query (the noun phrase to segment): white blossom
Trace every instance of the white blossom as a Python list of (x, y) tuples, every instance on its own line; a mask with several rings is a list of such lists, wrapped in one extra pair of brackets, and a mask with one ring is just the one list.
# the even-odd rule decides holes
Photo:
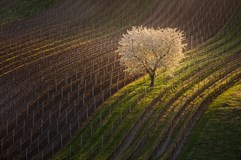
[(180, 60), (184, 57), (183, 50), (187, 44), (184, 43), (185, 39), (182, 31), (175, 28), (168, 28), (162, 29), (160, 28), (156, 29), (152, 28), (148, 28), (140, 26), (141, 27), (132, 27), (132, 29), (127, 31), (120, 40), (118, 50), (117, 48), (117, 53), (121, 56), (120, 63), (126, 67), (125, 71), (130, 74), (148, 73), (152, 81), (151, 86), (155, 85), (154, 84), (154, 78), (157, 70), (162, 68), (166, 69), (170, 71), (174, 69), (178, 65)]

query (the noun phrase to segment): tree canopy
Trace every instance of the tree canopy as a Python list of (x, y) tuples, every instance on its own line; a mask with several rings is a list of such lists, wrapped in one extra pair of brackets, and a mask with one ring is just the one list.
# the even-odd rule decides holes
[(130, 74), (136, 74), (145, 73), (149, 74), (151, 81), (151, 86), (155, 85), (154, 84), (154, 80), (157, 69), (164, 68), (170, 71), (174, 69), (178, 65), (180, 60), (184, 57), (183, 50), (186, 45), (184, 42), (185, 40), (183, 32), (175, 28), (165, 28), (163, 29), (159, 28), (157, 29), (140, 26), (138, 27), (133, 27), (124, 34), (119, 43), (119, 47), (118, 47), (117, 51), (121, 57), (121, 64), (125, 66), (125, 71)]

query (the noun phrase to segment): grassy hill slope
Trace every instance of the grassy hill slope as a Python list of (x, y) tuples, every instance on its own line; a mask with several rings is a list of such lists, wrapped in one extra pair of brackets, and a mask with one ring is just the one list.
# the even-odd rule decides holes
[[(134, 0), (59, 0), (56, 5), (34, 16), (17, 20), (0, 26), (0, 104), (1, 108), (0, 117), (0, 159), (18, 159), (45, 160), (49, 159), (61, 149), (63, 150), (53, 158), (58, 159), (157, 159), (162, 158), (171, 159), (179, 148), (184, 134), (193, 123), (196, 117), (200, 117), (208, 104), (215, 98), (239, 80), (241, 75), (240, 53), (241, 49), (240, 22), (241, 10), (237, 11), (240, 0), (225, 1), (215, 0)], [(144, 77), (120, 90), (124, 86), (137, 78), (126, 75), (119, 63), (119, 56), (115, 53), (120, 36), (134, 25), (142, 25), (152, 27), (176, 27), (184, 30), (189, 46), (186, 53), (186, 57), (172, 77), (165, 73), (158, 74), (155, 89), (148, 88), (149, 80)], [(0, 4), (11, 11), (11, 6), (20, 6), (25, 8), (26, 16), (32, 14), (28, 8), (33, 9), (37, 7), (45, 6), (36, 0), (29, 1), (19, 0), (12, 1), (2, 0)], [(33, 6), (29, 4), (20, 5), (20, 2), (31, 2)], [(234, 12), (238, 13), (233, 18)], [(120, 91), (109, 99), (117, 91)]]
[(208, 160), (206, 159), (213, 160), (217, 159), (220, 160), (236, 160), (241, 159), (241, 84), (237, 84), (221, 95), (209, 106), (207, 110), (203, 116), (194, 128), (189, 137), (180, 155), (177, 159), (180, 160)]
[(156, 86), (152, 89), (148, 88), (149, 80), (145, 77), (127, 86), (121, 90), (111, 98), (98, 110), (94, 114), (80, 131), (77, 137), (52, 159), (136, 159), (170, 159), (174, 157), (179, 149), (179, 145), (183, 143), (183, 138), (191, 127), (202, 114), (213, 100), (220, 94), (240, 81), (241, 71), (241, 57), (240, 53), (241, 49), (240, 45), (241, 36), (237, 34), (241, 25), (238, 14), (237, 14), (224, 29), (213, 38), (194, 49), (186, 52), (186, 57), (179, 68), (175, 72), (175, 77), (171, 77), (166, 73), (159, 74), (156, 80)]

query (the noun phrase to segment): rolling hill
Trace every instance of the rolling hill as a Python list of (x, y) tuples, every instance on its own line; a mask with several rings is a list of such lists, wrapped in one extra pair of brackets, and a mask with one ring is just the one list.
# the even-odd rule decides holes
[[(65, 0), (49, 1), (45, 0), (36, 8), (30, 5), (36, 6), (37, 2), (29, 1), (29, 5), (23, 5), (22, 9), (27, 12), (33, 10), (31, 16), (22, 12), (20, 17), (15, 15), (11, 18), (11, 22), (6, 21), (0, 27), (0, 112), (1, 116), (0, 123), (0, 159), (127, 159), (171, 159), (204, 158), (198, 156), (210, 153), (197, 144), (205, 140), (204, 130), (209, 131), (203, 123), (209, 123), (205, 115), (213, 108), (217, 107), (216, 101), (220, 99), (219, 95), (229, 92), (229, 88), (238, 88), (241, 78), (241, 4), (239, 0), (139, 0), (105, 0), (101, 1), (93, 0)], [(115, 52), (120, 38), (130, 27), (141, 25), (152, 27), (175, 27), (184, 31), (187, 40), (188, 46), (185, 52), (185, 58), (175, 72), (173, 77), (164, 72), (159, 74), (155, 88), (151, 89), (147, 86), (149, 82), (145, 75), (131, 76), (124, 73), (119, 61), (119, 55)], [(7, 17), (9, 8), (15, 8), (20, 5), (20, 0), (13, 3), (3, 0), (1, 4), (0, 16)], [(210, 123), (218, 131), (224, 128), (218, 127), (222, 123)], [(238, 150), (233, 151), (234, 157), (240, 157)], [(220, 118), (218, 113), (209, 116), (213, 118)], [(241, 120), (233, 121), (235, 127)], [(207, 143), (215, 143), (215, 139), (211, 139)], [(223, 137), (225, 133), (217, 136)]]

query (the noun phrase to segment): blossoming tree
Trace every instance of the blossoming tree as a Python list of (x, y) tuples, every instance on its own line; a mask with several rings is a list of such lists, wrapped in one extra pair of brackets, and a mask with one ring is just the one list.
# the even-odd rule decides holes
[(120, 40), (118, 50), (117, 48), (117, 53), (121, 56), (120, 63), (126, 67), (125, 71), (130, 74), (134, 74), (147, 73), (149, 76), (151, 81), (150, 86), (153, 87), (156, 74), (157, 70), (162, 68), (170, 71), (174, 69), (178, 64), (180, 60), (184, 57), (183, 50), (186, 45), (184, 42), (185, 39), (182, 31), (177, 30), (172, 28), (159, 29), (148, 28), (140, 26), (141, 27), (132, 27), (132, 29), (127, 31)]

